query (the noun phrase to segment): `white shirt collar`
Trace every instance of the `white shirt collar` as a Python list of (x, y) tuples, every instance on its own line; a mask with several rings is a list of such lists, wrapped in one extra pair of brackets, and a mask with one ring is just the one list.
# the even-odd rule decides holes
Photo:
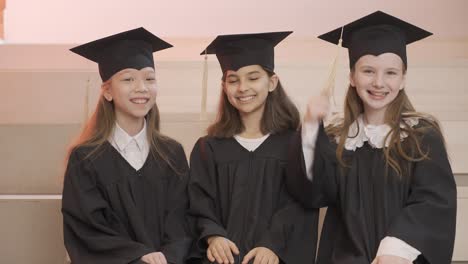
[(245, 138), (238, 135), (235, 135), (234, 138), (239, 144), (249, 151), (255, 151), (270, 135), (271, 134), (267, 134), (259, 138)]
[(270, 135), (269, 133), (259, 138), (248, 138), (242, 137), (239, 135), (234, 135), (234, 138), (238, 141), (240, 141), (248, 143), (255, 143), (262, 142), (267, 139)]
[(144, 149), (148, 144), (146, 126), (146, 120), (144, 120), (144, 125), (141, 131), (136, 135), (132, 137), (124, 130), (119, 126), (117, 122), (115, 124), (114, 130), (112, 135), (111, 136), (111, 142), (113, 141), (116, 145), (120, 151), (124, 151), (133, 139), (136, 143), (138, 148), (142, 151), (145, 150)]
[[(385, 142), (385, 138), (391, 130), (390, 126), (386, 124), (378, 125), (365, 125), (362, 114), (352, 124), (349, 129), (348, 136), (345, 142), (345, 149), (354, 151), (358, 148), (362, 147), (366, 141), (374, 148), (379, 148), (388, 147), (390, 138), (389, 136)], [(403, 119), (405, 123), (412, 127), (419, 123), (419, 119), (410, 117)], [(400, 139), (403, 140), (409, 135), (403, 131), (400, 135)], [(336, 142), (339, 142), (339, 137), (335, 138)], [(404, 123), (399, 126), (403, 127)]]

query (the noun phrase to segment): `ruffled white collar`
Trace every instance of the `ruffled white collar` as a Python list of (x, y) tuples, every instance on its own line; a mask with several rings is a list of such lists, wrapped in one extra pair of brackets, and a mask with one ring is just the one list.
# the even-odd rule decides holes
[[(363, 146), (365, 142), (368, 142), (371, 147), (375, 148), (379, 148), (388, 147), (390, 138), (389, 136), (385, 142), (385, 138), (391, 130), (390, 126), (386, 124), (379, 125), (375, 125), (365, 124), (362, 115), (360, 115), (355, 122), (351, 125), (349, 129), (348, 136), (345, 142), (345, 149), (353, 151)], [(415, 126), (419, 123), (419, 119), (414, 117), (409, 117), (402, 120), (411, 127)], [(406, 132), (400, 132), (400, 139), (403, 140), (408, 136)], [(335, 138), (336, 142), (339, 142), (339, 137)], [(404, 127), (404, 123), (399, 126)]]

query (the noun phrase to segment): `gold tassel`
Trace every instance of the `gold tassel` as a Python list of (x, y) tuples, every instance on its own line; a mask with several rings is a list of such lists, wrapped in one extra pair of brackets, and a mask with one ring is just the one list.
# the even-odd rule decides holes
[(207, 119), (206, 108), (207, 100), (207, 96), (208, 68), (208, 60), (207, 51), (205, 50), (204, 62), (203, 69), (202, 89), (201, 108), (200, 120), (205, 120)]
[(333, 102), (335, 106), (336, 104), (334, 94), (335, 85), (336, 73), (338, 65), (338, 63), (340, 55), (340, 51), (342, 47), (342, 43), (343, 31), (344, 27), (342, 27), (341, 32), (340, 38), (336, 49), (336, 53), (335, 57), (331, 66), (330, 73), (327, 81), (321, 91), (321, 95), (327, 97), (331, 100), (333, 97)]
[(88, 77), (86, 86), (85, 90), (84, 107), (84, 118), (83, 123), (86, 123), (88, 119), (89, 115), (89, 97), (90, 81), (90, 77)]
[(335, 87), (336, 73), (340, 56), (340, 52), (342, 47), (342, 40), (344, 27), (342, 27), (340, 37), (338, 44), (336, 48), (336, 52), (335, 57), (331, 66), (330, 73), (327, 81), (321, 91), (321, 95), (327, 97), (331, 104), (330, 107), (330, 112), (327, 116), (323, 121), (325, 127), (331, 124), (338, 114), (336, 105), (337, 106), (334, 93)]

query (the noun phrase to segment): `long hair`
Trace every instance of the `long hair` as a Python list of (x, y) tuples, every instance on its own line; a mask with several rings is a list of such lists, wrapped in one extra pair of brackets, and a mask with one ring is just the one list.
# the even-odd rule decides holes
[[(391, 127), (390, 132), (386, 135), (385, 140), (389, 142), (389, 146), (384, 148), (384, 153), (387, 167), (389, 166), (396, 172), (398, 176), (409, 175), (411, 163), (428, 159), (428, 154), (421, 144), (422, 136), (430, 129), (436, 130), (443, 139), (439, 124), (435, 117), (424, 113), (417, 112), (410, 101), (404, 89), (402, 89), (393, 101), (389, 105), (385, 114), (385, 123)], [(342, 167), (349, 166), (343, 157), (345, 141), (348, 137), (350, 127), (364, 111), (364, 107), (363, 102), (357, 93), (356, 88), (349, 85), (345, 98), (344, 107), (344, 118), (337, 124), (333, 124), (326, 127), (327, 134), (334, 138), (339, 138), (336, 153), (337, 158)], [(412, 127), (403, 120), (406, 118), (416, 118), (420, 120), (418, 126)], [(401, 133), (405, 133), (409, 136), (402, 141), (400, 137)], [(358, 133), (363, 128), (358, 127)], [(403, 74), (407, 74), (405, 68)]]
[[(278, 81), (277, 87), (273, 91), (268, 93), (265, 104), (265, 106), (261, 121), (260, 129), (263, 134), (275, 134), (289, 129), (296, 130), (300, 124), (300, 115), (297, 108), (287, 95), (280, 81)], [(231, 137), (244, 131), (245, 129), (238, 110), (229, 102), (226, 94), (222, 88), (221, 91), (218, 113), (214, 123), (209, 126), (207, 130), (208, 135), (216, 137), (225, 138)], [(275, 73), (264, 69), (267, 73), (269, 77), (273, 76)], [(226, 80), (223, 76), (223, 82)]]
[[(86, 147), (92, 150), (86, 155), (85, 159), (92, 158), (103, 150), (102, 148), (112, 134), (116, 121), (116, 119), (113, 100), (110, 102), (105, 99), (102, 93), (101, 94), (94, 112), (84, 126), (82, 131), (77, 140), (69, 148), (68, 157), (74, 149), (81, 147)], [(169, 155), (174, 151), (173, 145), (177, 143), (170, 138), (160, 133), (160, 119), (159, 110), (156, 103), (149, 111), (145, 117), (147, 124), (147, 137), (150, 147), (150, 154), (156, 159), (160, 159), (169, 166), (172, 170), (178, 174), (184, 173), (176, 165)], [(101, 85), (110, 85), (109, 80)]]

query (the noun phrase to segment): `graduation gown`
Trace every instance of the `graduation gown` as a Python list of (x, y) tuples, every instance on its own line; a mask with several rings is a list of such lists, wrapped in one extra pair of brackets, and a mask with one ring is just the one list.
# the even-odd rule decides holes
[(73, 150), (70, 156), (65, 176), (62, 205), (64, 239), (65, 245), (73, 264), (111, 264), (146, 263), (140, 260), (142, 256), (155, 251), (161, 251), (169, 263), (183, 263), (191, 244), (190, 233), (185, 218), (188, 206), (188, 197), (186, 191), (188, 179), (187, 162), (182, 147), (174, 142), (165, 146), (171, 148), (171, 157), (178, 168), (186, 172), (182, 175), (178, 175), (174, 172), (161, 160), (157, 160), (150, 154), (141, 169), (135, 170), (110, 143), (106, 142), (100, 151), (89, 159), (85, 159), (91, 149), (82, 147)]
[(285, 188), (284, 179), (286, 172), (287, 154), (288, 148), (293, 132), (289, 131), (284, 133), (270, 135), (258, 148), (251, 152), (244, 148), (233, 138), (216, 138), (207, 136), (198, 140), (192, 151), (190, 162), (191, 167), (189, 188), (190, 204), (190, 212), (197, 221), (196, 225), (198, 232), (194, 251), (191, 255), (205, 260), (198, 263), (206, 263), (207, 237), (216, 235), (226, 237), (235, 243), (240, 251), (240, 255), (235, 257), (235, 263), (240, 263), (245, 255), (252, 249), (256, 247), (266, 247), (273, 251), (279, 258), (282, 263), (293, 264), (312, 263), (315, 257), (318, 216), (318, 210), (306, 210), (290, 197)]
[(351, 167), (343, 169), (339, 165), (335, 155), (336, 143), (329, 138), (321, 125), (315, 149), (312, 182), (307, 179), (303, 159), (300, 134), (296, 135), (292, 150), (287, 185), (292, 194), (304, 205), (311, 208), (328, 207), (327, 214), (324, 223), (318, 254), (317, 263), (368, 264), (375, 258), (380, 242), (386, 236), (395, 237), (404, 241), (422, 253), (414, 263), (451, 264), (456, 224), (456, 186), (442, 138), (436, 131), (430, 129), (422, 139), (423, 150), (429, 151), (429, 159), (411, 163), (411, 175), (400, 178), (393, 170), (389, 169), (385, 177), (386, 164), (383, 149), (372, 148), (367, 142), (355, 151), (345, 150), (344, 157)]

